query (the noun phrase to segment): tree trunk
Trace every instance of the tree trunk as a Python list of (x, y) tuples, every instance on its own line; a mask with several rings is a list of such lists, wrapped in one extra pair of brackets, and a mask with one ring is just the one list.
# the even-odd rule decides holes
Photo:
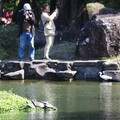
[(0, 18), (2, 15), (2, 0), (0, 0)]
[(50, 3), (50, 9), (51, 13), (54, 11), (57, 5), (57, 0), (51, 0)]
[(60, 13), (57, 21), (57, 23), (58, 29), (61, 30), (75, 31), (79, 31), (84, 25), (86, 22), (87, 20), (88, 22), (88, 15), (86, 9), (86, 2), (83, 0), (61, 0), (60, 4), (61, 3)]

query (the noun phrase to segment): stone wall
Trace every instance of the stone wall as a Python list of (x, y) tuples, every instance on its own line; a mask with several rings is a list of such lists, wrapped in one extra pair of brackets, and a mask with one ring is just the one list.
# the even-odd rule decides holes
[(119, 75), (120, 77), (119, 71), (120, 69), (119, 62), (110, 62), (101, 60), (97, 60), (79, 61), (66, 61), (50, 60), (52, 61), (44, 60), (36, 60), (32, 62), (26, 61), (22, 62), (16, 61), (1, 61), (0, 64), (0, 79), (3, 80), (24, 80), (28, 79), (43, 80), (47, 79), (48, 80), (90, 80), (100, 80), (99, 76), (99, 72), (104, 70), (105, 74), (112, 76), (114, 79), (115, 80), (119, 81)]

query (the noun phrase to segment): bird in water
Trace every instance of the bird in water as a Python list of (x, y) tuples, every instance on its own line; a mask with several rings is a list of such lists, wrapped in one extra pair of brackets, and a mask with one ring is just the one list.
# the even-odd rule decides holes
[(101, 72), (99, 72), (99, 74), (100, 78), (106, 81), (108, 80), (112, 80), (112, 77), (107, 75), (105, 75)]

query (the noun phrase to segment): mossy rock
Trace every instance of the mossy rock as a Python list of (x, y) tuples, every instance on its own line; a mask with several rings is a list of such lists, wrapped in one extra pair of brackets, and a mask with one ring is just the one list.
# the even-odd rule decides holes
[(100, 13), (101, 10), (105, 8), (106, 7), (102, 4), (97, 2), (93, 3), (88, 3), (87, 5), (87, 9), (89, 17), (89, 19), (93, 16)]

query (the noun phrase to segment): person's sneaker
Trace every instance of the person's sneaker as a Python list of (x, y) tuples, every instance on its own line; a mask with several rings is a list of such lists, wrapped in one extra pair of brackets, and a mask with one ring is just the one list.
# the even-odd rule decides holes
[(35, 59), (30, 59), (31, 62), (35, 61), (33, 60)]
[(52, 60), (50, 58), (44, 57), (43, 60)]
[(20, 59), (19, 58), (19, 62), (22, 62), (24, 60)]

